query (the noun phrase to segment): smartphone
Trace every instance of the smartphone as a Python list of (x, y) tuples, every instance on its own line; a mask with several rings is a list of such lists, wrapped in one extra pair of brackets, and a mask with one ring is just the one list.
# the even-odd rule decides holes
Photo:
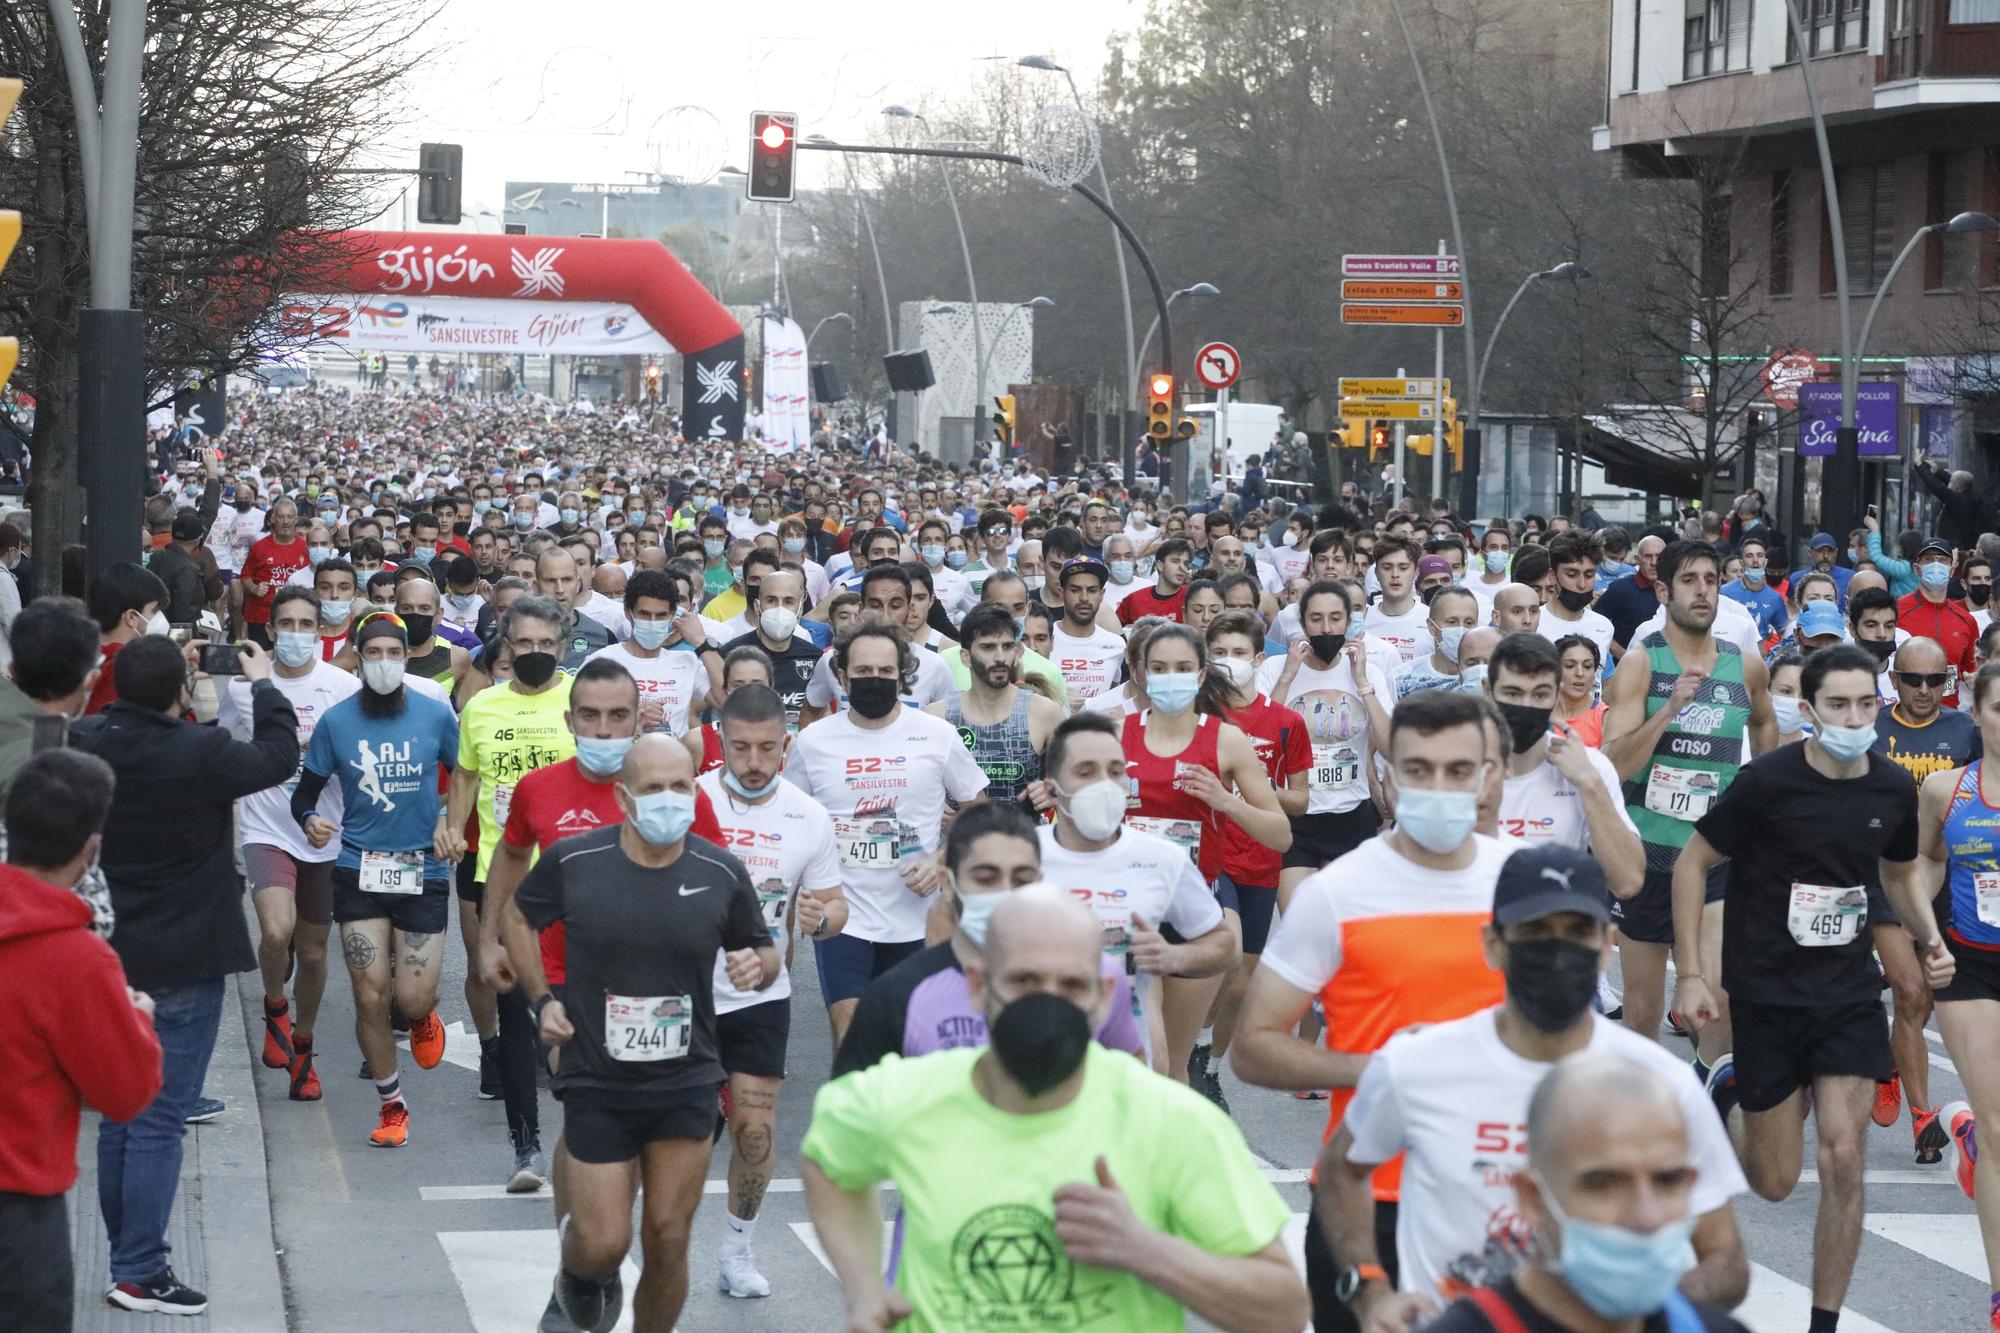
[(240, 648), (234, 644), (204, 644), (200, 650), (200, 669), (210, 676), (223, 677), (233, 677), (241, 673), (241, 659)]
[(1866, 508), (1866, 515), (1871, 518), (1875, 518), (1879, 519), (1879, 513), (1878, 506), (1874, 504), (1869, 504)]
[(177, 645), (184, 646), (194, 640), (196, 629), (194, 622), (176, 622), (170, 625), (170, 640)]

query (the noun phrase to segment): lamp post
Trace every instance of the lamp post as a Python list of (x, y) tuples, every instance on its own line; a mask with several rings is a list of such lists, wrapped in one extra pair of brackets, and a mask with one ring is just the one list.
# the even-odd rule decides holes
[[(896, 350), (891, 308), (886, 281), (872, 218), (859, 191), (852, 159), (845, 161), (850, 191), (853, 195), (867, 234), (878, 280), (885, 332), (884, 354)], [(824, 135), (806, 135), (804, 142), (831, 144), (832, 140)]]
[(1921, 240), (1934, 233), (1959, 234), (2000, 232), (2000, 220), (1982, 212), (1965, 211), (1946, 221), (1927, 224), (1917, 229), (1899, 253), (1879, 285), (1867, 311), (1854, 345), (1853, 355), (1857, 365), (1862, 359), (1876, 315), (1898, 272)]
[[(1042, 310), (1054, 308), (1056, 303), (1049, 297), (1038, 295), (1023, 303), (1013, 306), (1007, 313), (996, 330), (992, 344), (986, 348), (986, 358), (989, 359), (1013, 321), (1025, 310)], [(980, 380), (984, 380), (987, 368), (987, 363), (983, 360), (980, 369)]]
[[(1185, 296), (1200, 299), (1214, 298), (1221, 294), (1217, 287), (1207, 282), (1198, 282), (1188, 287), (1176, 290), (1167, 297), (1166, 306), (1169, 310), (1173, 302)], [(1137, 347), (1137, 354), (1133, 360), (1131, 382), (1136, 385), (1139, 379), (1140, 362), (1159, 327), (1160, 320), (1157, 313)], [(1170, 365), (1166, 368), (1172, 374), (1174, 368)]]
[[(983, 433), (985, 392), (984, 375), (984, 339), (976, 280), (967, 238), (948, 165), (939, 158), (939, 168), (960, 242), (970, 297), (976, 369), (972, 419), (975, 442)], [(916, 120), (928, 130), (928, 123), (923, 116), (900, 104), (884, 107), (884, 116)]]
[(836, 312), (822, 318), (815, 324), (806, 341), (806, 345), (809, 351), (812, 342), (822, 327), (827, 323), (833, 321), (843, 321), (853, 326), (853, 317), (848, 312)]
[[(1484, 386), (1486, 370), (1499, 336), (1514, 306), (1532, 285), (1541, 280), (1552, 279), (1574, 282), (1593, 276), (1590, 270), (1572, 261), (1565, 261), (1548, 269), (1529, 273), (1502, 308), (1477, 367), (1475, 383)], [(1476, 407), (1468, 423), (1468, 431), (1477, 427)], [(1476, 478), (1465, 486), (1470, 495), (1476, 496)], [(1439, 447), (1435, 434), (1433, 445), (1434, 457)], [(1466, 469), (1469, 476), (1472, 471), (1471, 461), (1468, 457)], [(1445, 423), (1439, 422), (1436, 431), (1442, 433)], [(1580, 450), (1582, 445), (1579, 439), (1575, 446)], [(1466, 512), (1473, 512), (1468, 502)]]

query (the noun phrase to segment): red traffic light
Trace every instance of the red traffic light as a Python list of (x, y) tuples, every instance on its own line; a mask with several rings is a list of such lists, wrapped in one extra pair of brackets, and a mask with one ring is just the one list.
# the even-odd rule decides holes
[(795, 195), (794, 162), (797, 149), (797, 114), (788, 112), (757, 111), (752, 114), (751, 159), (747, 183), (747, 196), (751, 201), (790, 202)]
[(1157, 374), (1151, 377), (1150, 386), (1150, 391), (1153, 396), (1160, 397), (1165, 397), (1173, 394), (1173, 380), (1170, 375), (1162, 374)]
[(785, 144), (788, 136), (786, 129), (782, 124), (774, 121), (767, 124), (762, 131), (760, 137), (764, 147), (774, 150), (782, 148)]

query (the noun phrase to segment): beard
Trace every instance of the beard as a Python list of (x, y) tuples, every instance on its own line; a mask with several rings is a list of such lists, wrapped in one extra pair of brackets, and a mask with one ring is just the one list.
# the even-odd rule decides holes
[(1707, 633), (1713, 626), (1717, 613), (1716, 607), (1712, 604), (1704, 611), (1698, 611), (1690, 607), (1670, 601), (1667, 606), (1667, 618), (1679, 628), (1685, 631), (1698, 634)]
[(357, 691), (359, 708), (363, 716), (373, 719), (383, 719), (399, 716), (404, 710), (406, 699), (406, 686), (399, 684), (396, 690), (389, 694), (381, 694), (364, 684), (362, 689)]

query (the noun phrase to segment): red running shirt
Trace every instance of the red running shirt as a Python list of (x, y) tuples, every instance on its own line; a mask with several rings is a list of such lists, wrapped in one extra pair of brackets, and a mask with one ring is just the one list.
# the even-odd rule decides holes
[(1128, 782), (1136, 783), (1136, 796), (1128, 800), (1126, 823), (1164, 837), (1190, 850), (1204, 879), (1212, 882), (1221, 869), (1223, 847), (1221, 824), (1210, 805), (1179, 786), (1178, 779), (1188, 768), (1205, 768), (1220, 778), (1218, 748), (1220, 724), (1213, 716), (1199, 715), (1194, 739), (1177, 755), (1161, 756), (1148, 749), (1144, 736), (1149, 709), (1123, 719), (1122, 746), (1126, 760)]

